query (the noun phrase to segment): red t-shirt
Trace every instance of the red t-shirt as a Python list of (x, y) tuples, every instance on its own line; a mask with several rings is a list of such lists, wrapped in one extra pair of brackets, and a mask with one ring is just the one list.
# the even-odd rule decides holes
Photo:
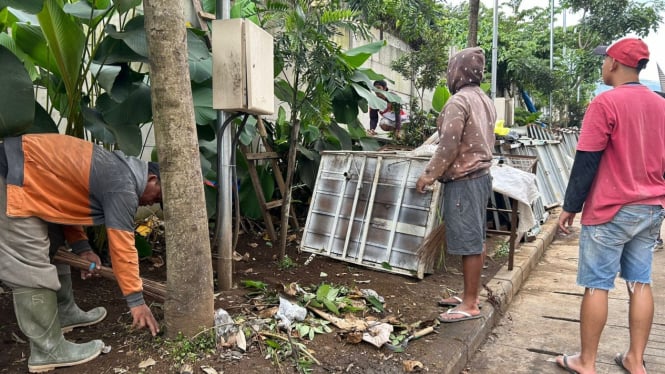
[(665, 206), (665, 180), (663, 176), (665, 169), (665, 100), (644, 86), (637, 84), (625, 84), (600, 94), (590, 103), (584, 118), (577, 150), (591, 152), (604, 151), (595, 177), (583, 209), (581, 222), (585, 225), (596, 225), (609, 222), (622, 206), (635, 204), (658, 205)]

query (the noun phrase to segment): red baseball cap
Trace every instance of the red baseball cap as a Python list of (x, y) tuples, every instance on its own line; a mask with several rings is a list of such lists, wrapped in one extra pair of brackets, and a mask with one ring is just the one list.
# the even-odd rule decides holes
[(640, 65), (640, 61), (646, 60), (645, 65), (649, 58), (649, 52), (648, 47), (644, 41), (638, 38), (629, 37), (618, 40), (608, 46), (599, 46), (594, 49), (592, 53), (599, 55), (606, 55), (629, 67), (636, 68)]

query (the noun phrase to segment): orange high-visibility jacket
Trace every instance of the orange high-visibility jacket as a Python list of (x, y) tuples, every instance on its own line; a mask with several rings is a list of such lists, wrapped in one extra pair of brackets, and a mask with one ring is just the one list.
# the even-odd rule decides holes
[[(139, 275), (138, 256), (134, 242), (134, 216), (138, 207), (139, 198), (144, 192), (147, 182), (148, 166), (146, 162), (118, 151), (112, 152), (90, 142), (69, 136), (57, 134), (33, 134), (3, 139), (7, 163), (7, 217), (39, 217), (45, 221), (67, 225), (95, 225), (102, 224), (106, 226), (111, 261), (118, 284), (130, 307), (143, 304), (142, 283)], [(80, 234), (70, 228), (66, 233), (70, 241)]]

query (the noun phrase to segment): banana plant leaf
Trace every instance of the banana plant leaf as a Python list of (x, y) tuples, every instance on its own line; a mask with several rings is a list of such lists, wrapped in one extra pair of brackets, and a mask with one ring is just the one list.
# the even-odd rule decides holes
[(152, 115), (150, 87), (141, 81), (140, 83), (134, 83), (130, 92), (126, 99), (120, 102), (111, 99), (109, 95), (103, 93), (97, 100), (97, 108), (102, 112), (105, 122), (113, 126), (121, 126), (126, 124), (137, 125), (151, 121)]
[(65, 4), (63, 8), (64, 12), (73, 16), (80, 20), (83, 23), (89, 25), (96, 25), (101, 19), (111, 8), (110, 1), (103, 5), (101, 1), (96, 1), (98, 8), (94, 8), (86, 1), (76, 1), (78, 2)]
[(440, 112), (451, 95), (446, 85), (438, 85), (435, 89), (432, 100), (432, 107), (435, 111)]
[(31, 57), (25, 53), (19, 48), (16, 45), (15, 41), (6, 33), (0, 33), (0, 44), (14, 53), (24, 65), (32, 81), (36, 80), (39, 76), (39, 72), (38, 72), (35, 64)]
[(35, 116), (35, 103), (32, 82), (24, 66), (18, 58), (7, 48), (0, 46), (0, 64), (3, 68), (3, 74), (0, 75), (0, 137), (4, 137), (13, 135), (17, 135), (27, 130), (33, 123)]
[(258, 18), (257, 13), (256, 5), (253, 1), (249, 0), (236, 0), (230, 10), (230, 18), (246, 18), (255, 24), (260, 25), (260, 22)]
[(66, 14), (56, 0), (45, 0), (43, 10), (37, 14), (39, 25), (46, 40), (57, 65), (59, 74), (64, 83), (68, 93), (74, 94), (79, 77), (80, 69), (83, 53), (85, 46), (85, 36), (82, 29), (82, 25), (73, 19), (70, 15)]
[(145, 57), (149, 56), (149, 51), (146, 32), (144, 26), (144, 16), (138, 16), (133, 18), (127, 23), (122, 31), (116, 31), (115, 26), (110, 24), (106, 26), (105, 30), (108, 35), (112, 38), (124, 41), (129, 48), (137, 54)]
[(81, 111), (84, 119), (84, 127), (89, 131), (90, 131), (94, 138), (108, 144), (116, 144), (116, 139), (112, 132), (102, 117), (102, 113), (95, 109), (83, 106)]
[[(136, 85), (143, 85), (145, 78), (145, 74), (139, 73), (131, 69), (128, 63), (122, 63), (118, 66), (120, 67), (120, 72), (113, 82), (111, 89), (106, 91), (116, 104), (127, 100), (134, 90), (136, 89)], [(110, 65), (114, 67), (119, 65)]]
[(35, 64), (51, 72), (57, 72), (58, 68), (55, 62), (55, 58), (49, 49), (47, 42), (39, 26), (20, 22), (15, 24), (12, 28), (13, 37), (17, 47), (22, 51), (26, 53)]
[(347, 86), (344, 90), (339, 91), (333, 98), (332, 103), (332, 108), (335, 119), (338, 123), (349, 123), (357, 119), (359, 112), (359, 108), (358, 104), (361, 98), (356, 94), (352, 88)]
[(194, 105), (195, 119), (197, 124), (202, 125), (206, 125), (215, 121), (217, 117), (217, 111), (212, 108), (212, 89), (209, 87), (195, 87), (192, 91)]
[[(90, 68), (90, 72), (95, 78), (98, 84), (107, 92), (112, 92), (116, 78), (117, 78), (121, 71), (121, 66), (111, 65), (102, 65), (92, 62)], [(114, 99), (118, 99), (114, 97)]]
[(339, 142), (340, 149), (345, 150), (352, 150), (352, 140), (348, 132), (332, 121), (328, 129), (330, 132)]
[(134, 8), (138, 6), (142, 3), (142, 0), (113, 0), (114, 3), (119, 13), (121, 14), (125, 13)]
[[(240, 208), (244, 216), (254, 219), (258, 219), (262, 218), (261, 208), (257, 198), (254, 187), (248, 174), (245, 178), (242, 178), (238, 192)], [(264, 196), (267, 201), (271, 201), (275, 188), (275, 182), (273, 174), (268, 165), (261, 165), (256, 167), (259, 179)]]
[(363, 86), (356, 83), (351, 83), (351, 85), (357, 94), (366, 100), (371, 108), (382, 110), (386, 109), (387, 105), (387, 102), (379, 97), (373, 92), (369, 90)]
[(380, 41), (374, 42), (345, 51), (339, 56), (348, 64), (354, 68), (358, 68), (370, 58), (372, 54), (376, 53), (383, 47), (388, 43), (384, 40)]
[(138, 62), (149, 63), (149, 60), (147, 56), (143, 56), (133, 51), (124, 41), (110, 37), (105, 37), (98, 47), (93, 57), (93, 61), (99, 64), (112, 64), (123, 63)]
[(28, 129), (25, 133), (60, 133), (57, 126), (50, 115), (48, 113), (38, 102), (35, 102), (35, 116), (33, 124)]
[(43, 6), (44, 0), (0, 0), (0, 10), (4, 9), (5, 7), (9, 7), (21, 10), (31, 14), (36, 14), (41, 11)]

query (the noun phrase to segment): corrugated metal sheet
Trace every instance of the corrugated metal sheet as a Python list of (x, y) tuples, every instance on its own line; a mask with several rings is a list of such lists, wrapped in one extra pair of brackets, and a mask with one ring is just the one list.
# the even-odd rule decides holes
[[(415, 157), (407, 152), (324, 152), (301, 243), (301, 250), (324, 255), (335, 259), (384, 271), (423, 278), (424, 274), (432, 270), (419, 262), (416, 252), (423, 240), (439, 223), (438, 208), (441, 196), (440, 183), (435, 183), (432, 190), (425, 194), (415, 192), (415, 183), (431, 157)], [(503, 155), (533, 156), (537, 157), (536, 182), (542, 196), (531, 205), (535, 217), (541, 224), (549, 216), (547, 209), (562, 204), (571, 170), (579, 133), (578, 129), (566, 129), (555, 131), (534, 126), (528, 133), (539, 138), (522, 137), (518, 142), (503, 145), (500, 149)], [(507, 157), (508, 163), (525, 171), (525, 165), (514, 164), (534, 161)]]
[[(544, 210), (561, 205), (563, 202), (574, 159), (580, 129), (574, 128), (561, 129), (554, 131), (535, 125), (530, 125), (527, 132), (534, 137), (522, 137), (515, 143), (503, 146), (500, 152), (509, 154), (537, 156), (538, 164), (536, 176), (538, 188), (542, 195), (541, 200)], [(537, 217), (538, 212), (534, 211)]]
[(423, 278), (425, 273), (431, 271), (419, 262), (416, 252), (425, 236), (438, 224), (437, 210), (440, 199), (440, 183), (435, 183), (432, 190), (424, 194), (416, 192), (415, 183), (429, 161), (429, 157), (414, 157), (402, 152), (389, 153), (383, 152), (323, 152), (317, 179), (301, 243), (301, 251), (322, 254), (332, 258), (380, 270)]

